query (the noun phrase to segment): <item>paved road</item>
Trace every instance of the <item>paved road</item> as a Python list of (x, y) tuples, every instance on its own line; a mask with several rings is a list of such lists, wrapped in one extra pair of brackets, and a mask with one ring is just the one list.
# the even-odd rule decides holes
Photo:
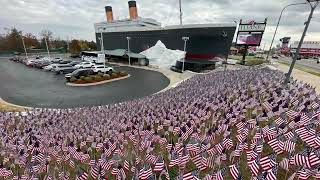
[[(320, 71), (320, 64), (317, 64), (315, 59), (301, 59), (303, 60), (298, 60), (297, 59), (296, 64), (302, 65), (300, 66), (305, 66), (314, 70)], [(282, 60), (286, 62), (290, 63), (292, 62), (292, 58), (288, 58), (287, 57), (279, 59)]]
[(115, 67), (116, 70), (123, 70), (131, 74), (131, 77), (123, 80), (113, 82), (98, 86), (90, 87), (70, 87), (65, 85), (64, 76), (55, 74), (50, 72), (45, 72), (41, 70), (29, 68), (21, 64), (13, 62), (0, 58), (0, 79), (1, 83), (0, 90), (0, 97), (8, 102), (23, 106), (40, 107), (63, 108), (111, 104), (121, 102), (143, 97), (157, 92), (168, 86), (171, 81), (161, 73), (152, 71), (127, 67)]

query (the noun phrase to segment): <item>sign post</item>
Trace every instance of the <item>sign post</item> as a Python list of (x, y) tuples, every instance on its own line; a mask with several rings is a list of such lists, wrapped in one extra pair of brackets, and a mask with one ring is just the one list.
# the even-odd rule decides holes
[(254, 21), (253, 20), (247, 23), (242, 23), (242, 20), (240, 20), (239, 28), (237, 34), (236, 45), (240, 46), (244, 46), (245, 49), (244, 50), (241, 63), (243, 65), (245, 65), (245, 60), (249, 46), (260, 46), (261, 41), (266, 27), (267, 21), (267, 17), (263, 23), (257, 23)]

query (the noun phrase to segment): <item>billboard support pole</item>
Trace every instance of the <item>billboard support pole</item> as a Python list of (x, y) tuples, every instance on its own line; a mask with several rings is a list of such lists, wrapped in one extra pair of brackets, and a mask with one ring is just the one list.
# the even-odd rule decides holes
[(245, 45), (245, 49), (243, 55), (241, 63), (241, 65), (245, 65), (245, 61), (248, 49), (248, 45)]

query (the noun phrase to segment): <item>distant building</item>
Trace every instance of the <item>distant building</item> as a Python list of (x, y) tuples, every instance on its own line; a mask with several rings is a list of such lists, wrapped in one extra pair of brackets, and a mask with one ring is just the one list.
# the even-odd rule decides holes
[(237, 48), (233, 47), (230, 48), (230, 53), (231, 55), (235, 55), (239, 53), (239, 50)]
[[(315, 57), (315, 56), (319, 57), (320, 55), (320, 41), (305, 41), (302, 45), (301, 49), (300, 50), (299, 55), (305, 57)], [(298, 40), (291, 45), (290, 50), (291, 53), (295, 53), (299, 43)]]
[(278, 49), (279, 53), (286, 55), (289, 55), (290, 53), (289, 44), (291, 37), (284, 37), (279, 40), (283, 43), (282, 44), (279, 50)]

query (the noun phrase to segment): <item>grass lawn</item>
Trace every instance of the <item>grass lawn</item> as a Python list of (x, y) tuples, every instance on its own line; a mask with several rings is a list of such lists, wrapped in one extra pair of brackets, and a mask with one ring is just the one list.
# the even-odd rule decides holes
[[(308, 73), (315, 75), (320, 77), (320, 72), (309, 68), (305, 66), (297, 64), (295, 64), (294, 68)], [(283, 61), (277, 61), (278, 63), (283, 64), (289, 66), (290, 66), (290, 63)]]
[[(249, 66), (259, 65), (262, 64), (266, 62), (264, 59), (265, 58), (262, 58), (254, 56), (246, 56), (246, 64), (244, 65)], [(238, 60), (238, 63), (240, 63), (242, 59), (242, 56), (238, 56), (230, 55), (229, 58), (231, 59)]]

